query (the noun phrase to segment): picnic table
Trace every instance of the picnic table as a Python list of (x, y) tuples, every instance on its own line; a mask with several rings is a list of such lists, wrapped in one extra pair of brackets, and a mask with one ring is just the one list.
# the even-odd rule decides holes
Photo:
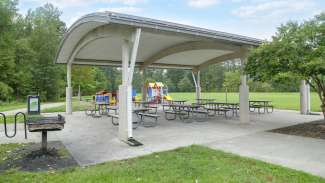
[(114, 112), (116, 115), (119, 108), (117, 105), (113, 105), (115, 106), (106, 106), (106, 108), (107, 112), (111, 111), (115, 111)]
[[(251, 112), (252, 112), (256, 110), (255, 109), (259, 109), (258, 110), (258, 113), (260, 113), (260, 109), (263, 108), (263, 110), (264, 108), (263, 113), (269, 112), (268, 109), (269, 108), (273, 109), (272, 110), (272, 113), (274, 108), (272, 104), (271, 106), (272, 101), (266, 100), (250, 100), (249, 103), (249, 107)], [(254, 109), (253, 111), (250, 109), (252, 108)]]
[(227, 113), (228, 111), (232, 111), (234, 117), (235, 113), (237, 117), (238, 113), (239, 105), (239, 103), (220, 102), (208, 102), (210, 103), (206, 103), (206, 107), (208, 110), (212, 110), (214, 111), (214, 115), (216, 115), (217, 111), (218, 113), (220, 112), (224, 112), (225, 117), (227, 118)]
[(172, 104), (177, 104), (184, 105), (186, 101), (187, 103), (187, 100), (171, 100)]
[(213, 102), (216, 100), (214, 99), (204, 99), (200, 98), (202, 99), (196, 99), (198, 105), (199, 104), (204, 104), (209, 102)]
[(152, 112), (156, 114), (158, 109), (158, 104), (154, 102), (146, 101), (134, 101), (135, 107), (137, 107), (148, 108), (152, 110), (153, 108), (154, 110), (154, 112)]
[[(148, 111), (150, 111), (150, 108), (137, 108), (132, 110), (132, 112), (136, 115), (138, 120), (132, 122), (133, 126), (133, 129), (136, 129), (139, 125), (143, 124), (144, 127), (151, 127), (156, 126), (157, 122), (159, 116), (154, 114), (149, 114)], [(117, 113), (118, 107), (118, 106), (113, 107), (115, 108), (111, 108), (111, 110), (113, 109), (115, 110), (115, 114), (108, 114), (108, 116), (112, 118), (112, 123), (114, 126), (118, 126), (119, 124), (118, 122), (114, 122), (114, 119), (119, 119), (119, 117)], [(144, 121), (144, 117), (148, 117), (156, 119), (155, 120), (153, 123), (145, 123)]]
[[(101, 117), (101, 115), (103, 115), (106, 111), (107, 113), (106, 109), (108, 105), (109, 106), (111, 104), (104, 102), (93, 102), (93, 104), (94, 106), (89, 108), (85, 110), (86, 115), (88, 116), (97, 117)], [(98, 110), (98, 115), (97, 113)]]
[[(197, 110), (203, 106), (197, 105), (179, 104), (171, 104), (168, 106), (170, 106), (172, 110), (165, 111), (165, 116), (167, 120), (174, 120), (178, 117), (177, 116), (183, 121), (189, 118), (191, 113), (201, 113), (199, 112), (201, 111)], [(174, 116), (173, 118), (169, 118), (168, 115), (169, 114), (173, 114)], [(202, 110), (201, 112), (203, 112)]]

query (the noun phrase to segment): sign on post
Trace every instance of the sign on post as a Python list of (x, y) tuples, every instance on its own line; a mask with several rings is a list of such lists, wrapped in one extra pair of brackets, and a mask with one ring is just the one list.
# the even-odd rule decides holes
[(29, 115), (41, 114), (40, 113), (40, 97), (37, 95), (29, 95), (28, 98), (28, 111), (27, 111)]

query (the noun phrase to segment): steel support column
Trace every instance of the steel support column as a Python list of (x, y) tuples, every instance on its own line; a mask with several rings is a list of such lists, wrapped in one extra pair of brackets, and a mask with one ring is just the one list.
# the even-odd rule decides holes
[(310, 113), (310, 87), (308, 83), (304, 80), (302, 80), (300, 86), (300, 110), (301, 114), (306, 115)]
[(72, 91), (71, 76), (72, 64), (68, 63), (70, 64), (67, 64), (67, 79), (66, 96), (66, 113), (70, 115), (71, 113), (72, 115)]
[[(126, 142), (129, 138), (133, 137), (132, 131), (132, 84), (134, 68), (136, 60), (138, 49), (140, 39), (141, 29), (137, 29), (132, 35), (128, 36), (123, 40), (122, 47), (122, 85), (119, 86), (119, 135), (119, 139)], [(131, 47), (132, 44), (132, 49)]]
[(250, 119), (249, 112), (249, 88), (247, 84), (247, 77), (244, 72), (243, 70), (246, 62), (246, 58), (241, 58), (241, 81), (239, 99), (240, 97), (240, 105), (239, 109), (240, 115), (240, 122), (243, 123), (249, 123)]

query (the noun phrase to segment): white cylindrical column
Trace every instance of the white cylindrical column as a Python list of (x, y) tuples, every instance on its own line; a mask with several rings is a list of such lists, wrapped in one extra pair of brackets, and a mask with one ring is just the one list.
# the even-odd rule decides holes
[(126, 40), (125, 39), (122, 45), (122, 85), (119, 86), (119, 131), (118, 135), (120, 140), (125, 141), (129, 140), (127, 139), (131, 137), (132, 137), (132, 87), (128, 82), (129, 65), (130, 57), (130, 46), (128, 41)]
[(241, 81), (239, 97), (240, 101), (239, 111), (240, 115), (240, 122), (243, 123), (249, 123), (250, 119), (249, 114), (249, 88), (247, 84), (247, 77), (243, 72), (244, 67), (245, 63), (245, 59), (241, 59), (241, 64), (242, 70), (241, 77)]
[(66, 96), (66, 113), (68, 114), (72, 114), (72, 93), (71, 76), (71, 72), (72, 66), (71, 64), (67, 64), (67, 79)]
[(307, 97), (307, 113), (310, 114), (311, 112), (311, 97), (310, 88), (310, 84), (308, 83), (306, 83)]
[(196, 95), (197, 99), (201, 99), (201, 92), (200, 77), (200, 71), (197, 72), (197, 77), (196, 84), (197, 82)]
[(308, 107), (310, 106), (310, 101), (308, 91), (309, 87), (307, 85), (305, 80), (302, 80), (300, 86), (300, 110), (301, 114), (306, 115), (309, 113)]
[(118, 135), (120, 140), (125, 141), (129, 140), (127, 139), (133, 136), (132, 131), (132, 86), (124, 85), (120, 85), (119, 88), (119, 131)]
[(192, 76), (195, 86), (196, 96), (197, 102), (199, 102), (198, 98), (199, 99), (201, 98), (201, 94), (200, 79), (200, 71), (192, 71)]
[(144, 69), (140, 71), (141, 76), (142, 76), (143, 81), (141, 89), (142, 99), (142, 101), (147, 101), (147, 88), (145, 80), (145, 70)]

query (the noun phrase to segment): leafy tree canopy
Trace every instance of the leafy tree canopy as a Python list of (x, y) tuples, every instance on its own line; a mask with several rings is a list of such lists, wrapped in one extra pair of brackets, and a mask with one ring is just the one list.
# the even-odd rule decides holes
[(293, 75), (308, 81), (315, 90), (317, 91), (322, 102), (322, 108), (324, 112), (324, 118), (325, 116), (325, 37), (325, 12), (311, 19), (302, 23), (290, 22), (281, 26), (276, 34), (272, 39), (272, 41), (263, 43), (260, 47), (252, 50), (247, 63), (245, 70), (254, 80), (263, 81), (271, 80), (282, 75)]

